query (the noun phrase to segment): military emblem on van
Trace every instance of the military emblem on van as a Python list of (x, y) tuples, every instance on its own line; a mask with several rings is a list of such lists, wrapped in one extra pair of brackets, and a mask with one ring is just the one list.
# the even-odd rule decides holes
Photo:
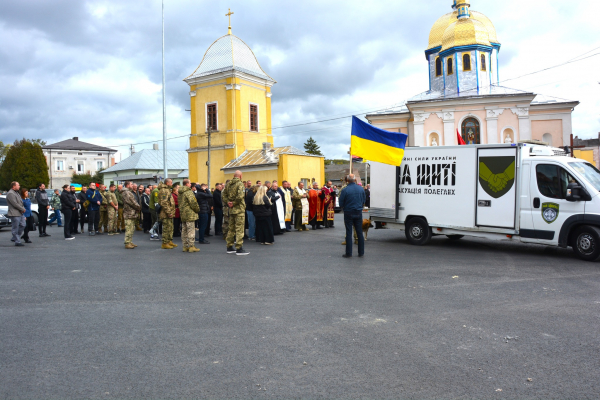
[(493, 198), (497, 199), (503, 196), (511, 190), (514, 185), (515, 175), (515, 156), (499, 156), (497, 157), (479, 157), (479, 183), (487, 194)]
[(549, 224), (553, 223), (557, 218), (559, 214), (559, 205), (555, 203), (543, 203), (541, 209), (543, 219)]

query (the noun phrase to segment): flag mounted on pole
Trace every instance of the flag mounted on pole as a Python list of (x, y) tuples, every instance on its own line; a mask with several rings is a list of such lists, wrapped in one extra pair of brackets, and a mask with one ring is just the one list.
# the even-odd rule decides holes
[(457, 137), (458, 145), (466, 145), (466, 144), (459, 132), (457, 128)]
[(372, 161), (396, 166), (400, 166), (403, 159), (408, 134), (391, 132), (380, 129), (362, 121), (353, 115), (352, 121), (351, 142), (351, 150), (352, 156), (357, 156)]

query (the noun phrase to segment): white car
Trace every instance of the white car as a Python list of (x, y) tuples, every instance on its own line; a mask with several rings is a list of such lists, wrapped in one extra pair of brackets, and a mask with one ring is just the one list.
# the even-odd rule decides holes
[[(0, 195), (0, 229), (10, 226), (10, 217), (5, 216), (8, 212), (8, 206), (6, 198), (6, 195)], [(32, 213), (34, 220), (34, 224), (37, 226), (39, 219), (38, 209), (38, 205), (32, 203), (31, 207)], [(5, 224), (6, 220), (8, 222)]]

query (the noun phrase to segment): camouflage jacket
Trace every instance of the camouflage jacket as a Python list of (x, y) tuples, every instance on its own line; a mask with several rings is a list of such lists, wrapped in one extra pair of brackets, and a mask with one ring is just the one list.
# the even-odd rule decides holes
[(246, 208), (245, 203), (245, 190), (244, 185), (239, 178), (233, 178), (227, 185), (225, 189), (222, 193), (223, 199), (225, 203), (231, 202), (233, 203), (233, 207), (229, 209), (229, 214), (232, 215), (243, 213), (245, 213)]
[(102, 192), (103, 191), (99, 191), (101, 195), (102, 199), (101, 205), (100, 206), (100, 210), (107, 210), (107, 207), (108, 203), (106, 197), (106, 193), (107, 195), (108, 191)]
[[(115, 191), (115, 195), (117, 199), (119, 209), (124, 207), (123, 193), (121, 191), (120, 193), (118, 189)], [(125, 189), (126, 188), (123, 188), (123, 192)], [(133, 191), (131, 194), (133, 195)]]
[(123, 201), (123, 218), (129, 220), (138, 218), (138, 212), (142, 209), (135, 199), (131, 190), (125, 187), (121, 193)]
[(168, 218), (174, 218), (175, 214), (175, 204), (174, 200), (172, 196), (172, 188), (163, 183), (161, 183), (158, 188), (159, 190), (158, 194), (159, 202), (161, 209), (159, 216), (159, 218), (163, 219)]
[(185, 186), (181, 186), (179, 190), (178, 200), (179, 204), (180, 216), (182, 222), (190, 222), (198, 220), (198, 214), (200, 210), (198, 203), (195, 197), (193, 191), (189, 187)]
[(106, 200), (108, 207), (113, 208), (111, 205), (111, 201), (113, 205), (118, 205), (117, 200), (115, 193), (108, 191), (103, 196)]
[[(302, 195), (298, 187), (296, 187), (293, 191), (292, 196), (292, 200), (293, 208), (296, 210), (302, 210)], [(309, 193), (305, 190), (305, 194)]]

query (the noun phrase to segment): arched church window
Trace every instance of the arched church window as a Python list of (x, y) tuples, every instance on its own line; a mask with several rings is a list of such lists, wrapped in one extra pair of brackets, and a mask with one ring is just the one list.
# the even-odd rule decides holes
[(452, 75), (453, 73), (453, 60), (451, 57), (447, 59), (447, 67), (448, 75)]
[(466, 144), (480, 144), (480, 126), (479, 121), (474, 118), (466, 118), (462, 123), (462, 137)]
[(486, 60), (485, 54), (481, 54), (481, 70), (483, 71), (487, 71)]
[(466, 71), (470, 71), (471, 69), (471, 58), (469, 53), (463, 55), (463, 70)]
[(437, 57), (436, 60), (435, 69), (436, 67), (436, 76), (441, 76), (442, 74), (442, 61), (440, 57)]

